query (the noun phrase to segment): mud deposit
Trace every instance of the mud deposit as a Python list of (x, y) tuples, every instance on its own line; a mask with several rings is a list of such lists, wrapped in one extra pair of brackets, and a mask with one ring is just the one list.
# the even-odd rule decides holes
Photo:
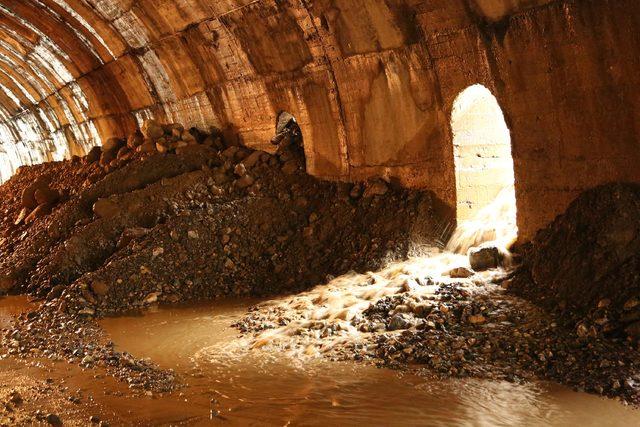
[(513, 289), (518, 293), (556, 313), (582, 337), (600, 338), (604, 337), (620, 341), (627, 340), (630, 346), (634, 346), (640, 336), (640, 185), (628, 183), (605, 185), (586, 192), (573, 202), (567, 211), (546, 228), (540, 231), (532, 243), (525, 248), (524, 264), (518, 272)]

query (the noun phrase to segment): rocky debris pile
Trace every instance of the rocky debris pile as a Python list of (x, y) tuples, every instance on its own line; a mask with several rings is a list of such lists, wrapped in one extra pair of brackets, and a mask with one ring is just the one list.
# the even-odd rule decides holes
[[(631, 346), (602, 339), (587, 339), (564, 327), (552, 316), (530, 303), (506, 292), (504, 281), (497, 284), (462, 280), (458, 282), (433, 282), (428, 286), (433, 288), (431, 292), (404, 292), (387, 296), (376, 301), (362, 315), (348, 318), (348, 322), (327, 322), (323, 316), (311, 317), (301, 316), (280, 306), (265, 308), (256, 307), (248, 316), (236, 325), (242, 332), (258, 337), (253, 346), (263, 346), (265, 337), (275, 336), (272, 331), (283, 330), (285, 339), (279, 344), (284, 351), (298, 350), (305, 354), (318, 354), (312, 348), (319, 348), (322, 355), (337, 360), (353, 359), (372, 362), (394, 368), (415, 367), (423, 375), (439, 379), (468, 377), (516, 382), (550, 380), (584, 391), (621, 399), (633, 405), (640, 404), (640, 355)], [(314, 313), (322, 313), (319, 306)]]
[[(137, 142), (141, 137), (139, 133), (135, 133), (126, 140), (118, 138), (110, 138), (103, 145), (94, 147), (83, 157), (74, 155), (70, 161), (56, 162), (47, 163), (42, 165), (22, 166), (10, 180), (2, 186), (1, 193), (7, 197), (2, 199), (9, 201), (5, 209), (5, 216), (0, 222), (0, 230), (4, 236), (21, 225), (29, 225), (37, 219), (49, 215), (57, 204), (77, 194), (79, 189), (90, 186), (104, 178), (108, 174), (124, 166), (137, 157), (144, 155), (144, 150), (137, 150)], [(17, 207), (18, 211), (13, 220), (9, 222), (11, 207)]]
[(12, 178), (0, 187), (0, 195), (5, 202), (0, 217), (0, 235), (5, 241), (0, 241), (0, 245), (15, 240), (15, 236), (24, 232), (31, 223), (49, 214), (61, 202), (77, 197), (82, 190), (92, 186), (110, 174), (131, 162), (159, 152), (182, 152), (186, 146), (200, 145), (205, 147), (222, 148), (222, 132), (216, 128), (212, 128), (208, 134), (193, 128), (185, 131), (182, 126), (177, 124), (161, 125), (151, 119), (143, 124), (144, 133), (137, 131), (130, 134), (128, 138), (111, 137), (101, 146), (95, 146), (84, 156), (73, 155), (71, 160), (21, 167)]
[(10, 247), (5, 246), (15, 240), (29, 228), (33, 222), (37, 222), (75, 194), (86, 178), (86, 172), (81, 171), (81, 163), (65, 162), (52, 162), (44, 165), (24, 166), (18, 169), (12, 178), (0, 186), (0, 197), (3, 202), (0, 211), (0, 247), (3, 252), (10, 253)]
[(211, 127), (208, 133), (202, 132), (198, 128), (185, 129), (181, 124), (161, 124), (154, 120), (146, 120), (142, 127), (141, 132), (130, 136), (127, 142), (127, 146), (140, 152), (152, 153), (157, 151), (161, 153), (172, 152), (178, 152), (186, 147), (200, 144), (207, 147), (221, 150), (225, 148), (221, 131), (215, 127)]
[[(183, 194), (185, 199), (174, 199), (175, 216), (150, 228), (124, 229), (116, 244), (120, 249), (107, 259), (104, 266), (81, 276), (61, 295), (55, 287), (47, 298), (58, 298), (65, 309), (88, 314), (111, 314), (160, 302), (174, 302), (213, 298), (225, 295), (246, 296), (268, 295), (286, 291), (298, 291), (323, 282), (328, 274), (340, 274), (353, 269), (361, 270), (379, 266), (387, 254), (409, 250), (403, 235), (413, 229), (415, 214), (400, 218), (396, 216), (398, 212), (418, 212), (425, 207), (425, 200), (420, 197), (411, 199), (396, 194), (382, 201), (366, 200), (359, 203), (349, 198), (335, 199), (334, 184), (320, 183), (310, 192), (298, 182), (287, 184), (289, 191), (268, 197), (261, 191), (262, 196), (236, 199), (218, 195), (218, 186), (212, 190), (205, 185), (207, 178), (203, 176), (200, 185)], [(267, 190), (272, 185), (265, 175), (257, 174)], [(382, 226), (387, 221), (395, 225), (395, 231)], [(196, 205), (208, 201), (202, 208)]]
[[(39, 223), (44, 222), (44, 228), (51, 228), (50, 222), (60, 222), (55, 219), (49, 221), (48, 216), (59, 208), (68, 206), (68, 201), (76, 201), (83, 198), (83, 193), (98, 197), (98, 193), (107, 191), (104, 186), (96, 185), (110, 174), (122, 168), (132, 161), (149, 155), (122, 145), (118, 138), (111, 138), (101, 147), (93, 147), (85, 157), (73, 156), (71, 160), (21, 167), (12, 178), (0, 187), (0, 197), (4, 201), (0, 217), (0, 253), (9, 254), (21, 251), (20, 244), (31, 234), (42, 228)], [(0, 286), (4, 291), (13, 286), (13, 280), (0, 276)], [(63, 214), (58, 213), (55, 217), (60, 218)], [(44, 245), (45, 250), (50, 246)]]
[[(93, 204), (99, 200), (113, 195), (131, 192), (166, 178), (183, 174), (205, 166), (209, 159), (197, 150), (182, 155), (162, 156), (158, 155), (142, 158), (106, 175), (103, 179), (85, 188), (81, 189), (64, 203), (59, 204), (52, 214), (14, 232), (10, 231), (7, 236), (0, 244), (0, 250), (4, 255), (0, 261), (0, 289), (5, 291), (29, 288), (35, 291), (40, 285), (31, 286), (28, 282), (32, 273), (44, 267), (55, 247), (64, 253), (64, 243), (76, 231), (93, 222)], [(83, 245), (78, 239), (70, 243), (70, 248)], [(20, 194), (22, 189), (18, 189)]]
[(92, 148), (84, 158), (74, 158), (73, 161), (82, 161), (88, 172), (87, 178), (84, 185), (87, 186), (99, 181), (106, 175), (126, 165), (136, 157), (136, 152), (135, 147), (131, 147), (126, 144), (126, 141), (118, 138), (109, 138), (101, 147), (97, 146)]
[(339, 360), (350, 359), (363, 360), (398, 368), (417, 367), (425, 375), (441, 379), (470, 377), (511, 381), (552, 380), (579, 390), (620, 398), (635, 405), (640, 404), (640, 355), (629, 342), (586, 337), (567, 327), (554, 315), (507, 291), (512, 282), (512, 273), (495, 271), (478, 273), (463, 267), (453, 267), (466, 259), (460, 255), (436, 253), (390, 266), (383, 270), (362, 275), (346, 275), (306, 293), (254, 307), (246, 317), (235, 325), (249, 338), (251, 346), (269, 351), (291, 352), (296, 358), (302, 355), (319, 355)]
[[(437, 224), (430, 193), (408, 191), (381, 180), (357, 184), (324, 182), (307, 175), (299, 151), (283, 150), (275, 155), (247, 148), (235, 141), (227, 142), (218, 133), (206, 134), (176, 125), (160, 125), (152, 121), (127, 140), (110, 140), (100, 149), (92, 150), (86, 158), (61, 163), (84, 178), (81, 187), (60, 200), (51, 214), (23, 227), (20, 234), (12, 233), (0, 247), (13, 249), (0, 259), (0, 283), (5, 291), (27, 291), (45, 299), (43, 306), (20, 319), (2, 338), (9, 354), (24, 356), (42, 355), (91, 366), (102, 365), (130, 383), (153, 389), (169, 389), (172, 376), (117, 352), (102, 338), (91, 317), (120, 314), (162, 303), (177, 303), (234, 295), (264, 295), (301, 290), (325, 281), (326, 276), (377, 268), (389, 257), (403, 257), (409, 252), (411, 240), (429, 241)], [(46, 164), (37, 167), (42, 176), (47, 174)], [(88, 178), (100, 168), (101, 179)], [(11, 190), (23, 190), (17, 186), (17, 180), (10, 184)]]
[(531, 244), (524, 248), (523, 263), (511, 287), (515, 292), (558, 314), (558, 318), (583, 337), (638, 340), (640, 336), (640, 186), (636, 184), (610, 184), (593, 189), (582, 194), (569, 206), (568, 210), (547, 227), (539, 232)]
[[(142, 158), (123, 167), (86, 189), (55, 212), (50, 221), (27, 235), (11, 256), (3, 260), (6, 281), (58, 302), (62, 310), (87, 315), (117, 313), (159, 302), (175, 302), (229, 295), (260, 295), (303, 289), (323, 281), (326, 275), (379, 267), (382, 260), (390, 254), (406, 255), (409, 247), (409, 235), (429, 238), (436, 223), (429, 194), (391, 188), (382, 181), (353, 185), (320, 181), (303, 173), (303, 160), (285, 151), (276, 156), (235, 145), (214, 148), (201, 144), (193, 144), (173, 153), (165, 152)], [(151, 122), (144, 131), (150, 135), (160, 135)]]
[(480, 287), (455, 284), (440, 287), (434, 296), (423, 300), (404, 295), (384, 298), (366, 312), (371, 326), (398, 332), (377, 334), (372, 345), (353, 347), (354, 357), (378, 360), (389, 366), (424, 365), (423, 374), (437, 378), (466, 377), (497, 379), (517, 382), (531, 380), (552, 380), (579, 390), (622, 399), (635, 405), (640, 404), (640, 358), (637, 352), (622, 343), (612, 343), (606, 340), (588, 340), (559, 325), (556, 319), (526, 301), (506, 294), (501, 286), (490, 284)]
[[(366, 184), (349, 185), (320, 182), (303, 173), (304, 161), (297, 152), (284, 150), (275, 156), (238, 145), (238, 141), (224, 142), (218, 130), (208, 135), (194, 129), (186, 131), (179, 125), (160, 125), (153, 121), (146, 121), (141, 132), (133, 133), (127, 140), (112, 138), (101, 148), (94, 148), (85, 158), (68, 161), (59, 174), (48, 174), (43, 166), (34, 167), (44, 179), (35, 178), (35, 184), (19, 179), (11, 180), (7, 187), (16, 192), (25, 194), (25, 201), (46, 192), (59, 202), (54, 212), (46, 217), (13, 230), (0, 243), (0, 250), (7, 254), (0, 262), (0, 287), (5, 291), (24, 289), (52, 298), (58, 296), (64, 288), (84, 274), (96, 271), (113, 255), (124, 248), (135, 237), (152, 239), (155, 226), (170, 226), (171, 219), (186, 215), (201, 216), (203, 221), (214, 221), (218, 208), (228, 211), (251, 211), (244, 225), (261, 224), (262, 230), (251, 230), (254, 234), (264, 235), (262, 253), (242, 254), (249, 265), (258, 263), (258, 258), (271, 258), (271, 263), (261, 263), (261, 268), (275, 268), (284, 276), (287, 262), (299, 262), (286, 257), (288, 246), (306, 241), (301, 250), (310, 254), (307, 263), (318, 266), (316, 273), (302, 264), (303, 271), (293, 276), (309, 275), (301, 286), (330, 273), (377, 262), (386, 253), (407, 245), (398, 238), (414, 224), (433, 225), (430, 195), (389, 189), (389, 184), (379, 180)], [(63, 178), (65, 169), (85, 178), (84, 185), (62, 198), (45, 183)], [(224, 253), (209, 253), (228, 265), (220, 273), (228, 272), (229, 266), (244, 262), (233, 253), (238, 248), (235, 242), (226, 242), (218, 249)], [(231, 239), (231, 234), (218, 230), (216, 235), (202, 233), (215, 240), (210, 246), (216, 247), (221, 239)], [(231, 221), (223, 227), (243, 236), (251, 236)], [(334, 241), (344, 250), (336, 252), (320, 244)], [(394, 209), (407, 215), (393, 219)], [(263, 204), (249, 202), (249, 198), (261, 198)], [(281, 277), (291, 285), (297, 277)], [(278, 212), (268, 219), (267, 210)], [(364, 247), (370, 253), (361, 258)], [(162, 144), (170, 144), (164, 149), (156, 149)], [(11, 205), (23, 201), (12, 198)], [(168, 252), (161, 260), (173, 255)]]

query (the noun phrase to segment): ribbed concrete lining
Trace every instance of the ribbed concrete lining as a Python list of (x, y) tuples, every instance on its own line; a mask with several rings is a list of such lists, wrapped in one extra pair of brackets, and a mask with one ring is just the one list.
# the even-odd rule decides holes
[[(259, 99), (266, 92), (265, 83), (256, 81), (257, 74), (292, 72), (300, 68), (315, 68), (331, 74), (329, 51), (336, 48), (325, 41), (326, 16), (314, 16), (307, 2), (174, 0), (165, 2), (110, 0), (3, 0), (0, 4), (0, 90), (0, 134), (3, 150), (4, 173), (20, 164), (56, 159), (82, 152), (106, 137), (122, 134), (134, 126), (133, 117), (161, 116), (190, 125), (233, 124), (246, 131), (251, 143), (260, 143), (273, 131), (267, 125), (275, 112), (274, 103)], [(358, 2), (317, 2), (331, 14), (345, 6), (351, 18), (369, 21), (361, 27), (383, 43), (400, 46), (406, 42), (396, 23), (383, 21), (391, 18), (391, 7), (396, 6), (408, 17), (417, 14), (408, 4), (370, 0)], [(478, 9), (493, 17), (511, 12), (521, 3), (529, 6), (538, 2), (491, 1), (479, 4)], [(224, 81), (236, 83), (222, 94), (214, 107), (209, 91)], [(341, 108), (336, 85), (333, 81), (335, 96), (327, 106), (338, 120)], [(246, 101), (244, 91), (255, 92), (254, 108), (236, 103)], [(292, 98), (297, 95), (283, 86), (283, 96)], [(249, 35), (253, 32), (261, 41), (259, 46)], [(101, 87), (90, 88), (97, 78), (101, 80)], [(449, 7), (455, 12), (463, 5)], [(346, 24), (358, 30), (359, 24)], [(253, 123), (242, 123), (251, 118)]]
[[(453, 101), (462, 89), (480, 82), (496, 95), (512, 131), (521, 230), (525, 236), (557, 214), (578, 191), (607, 180), (638, 180), (637, 149), (638, 73), (638, 26), (640, 6), (636, 0), (129, 0), (0, 0), (0, 168), (3, 178), (18, 165), (80, 154), (107, 137), (129, 133), (145, 116), (197, 126), (231, 127), (249, 145), (263, 147), (272, 135), (277, 111), (287, 110), (296, 116), (304, 133), (310, 172), (323, 177), (354, 180), (379, 175), (398, 178), (405, 185), (433, 189), (441, 198), (455, 207), (455, 184), (449, 118)], [(614, 106), (626, 112), (618, 120), (616, 135), (608, 135)], [(566, 176), (586, 175), (577, 181)], [(562, 145), (568, 139), (578, 145)]]

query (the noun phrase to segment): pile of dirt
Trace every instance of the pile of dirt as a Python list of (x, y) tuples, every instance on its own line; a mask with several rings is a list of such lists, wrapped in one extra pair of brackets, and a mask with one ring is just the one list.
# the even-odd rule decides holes
[[(379, 268), (388, 258), (405, 257), (412, 241), (431, 241), (440, 223), (434, 212), (431, 193), (412, 192), (382, 180), (356, 184), (326, 182), (307, 175), (299, 152), (287, 150), (274, 154), (253, 150), (233, 141), (224, 141), (220, 134), (185, 131), (180, 125), (160, 125), (151, 121), (127, 140), (110, 140), (100, 155), (94, 149), (85, 158), (24, 168), (0, 190), (9, 196), (3, 224), (4, 239), (0, 244), (0, 284), (4, 292), (28, 292), (45, 300), (40, 309), (26, 315), (3, 335), (3, 345), (9, 354), (60, 357), (87, 365), (103, 365), (117, 376), (152, 389), (169, 389), (173, 374), (155, 376), (148, 365), (114, 351), (91, 320), (95, 317), (115, 315), (165, 303), (172, 304), (228, 296), (255, 296), (297, 291), (323, 282), (327, 276)], [(28, 223), (10, 221), (21, 209), (21, 194), (33, 181), (46, 174), (51, 187), (66, 192), (49, 215), (41, 216)], [(90, 178), (97, 167), (101, 172), (99, 179)]]
[[(640, 362), (631, 337), (640, 329), (640, 288), (638, 284), (640, 237), (640, 186), (610, 185), (586, 193), (524, 250), (523, 265), (512, 278), (499, 269), (478, 273), (465, 268), (467, 258), (433, 248), (407, 260), (415, 242), (435, 246), (441, 224), (431, 193), (410, 191), (380, 179), (356, 184), (325, 182), (306, 175), (300, 150), (288, 149), (272, 155), (225, 140), (216, 129), (211, 134), (150, 122), (127, 140), (111, 140), (103, 151), (93, 150), (86, 158), (25, 168), (0, 189), (7, 202), (2, 223), (0, 282), (4, 291), (33, 293), (43, 299), (40, 308), (25, 314), (0, 337), (2, 355), (59, 358), (88, 367), (100, 367), (137, 390), (171, 391), (176, 385), (175, 374), (115, 350), (93, 318), (142, 310), (160, 304), (175, 304), (228, 296), (259, 296), (305, 292), (254, 308), (236, 327), (254, 337), (253, 348), (272, 344), (275, 350), (309, 352), (312, 347), (332, 358), (365, 360), (401, 367), (418, 364), (426, 375), (442, 378), (467, 376), (508, 380), (551, 379), (580, 389), (640, 403)], [(25, 208), (24, 197), (43, 175), (48, 189), (58, 194), (50, 213), (22, 222), (13, 220)]]
[(302, 289), (318, 283), (328, 275), (375, 268), (389, 255), (406, 256), (411, 237), (432, 235), (435, 223), (430, 194), (389, 188), (386, 183), (378, 182), (368, 186), (323, 182), (308, 175), (300, 168), (282, 172), (289, 160), (237, 146), (225, 147), (219, 150), (198, 144), (179, 154), (165, 153), (143, 158), (113, 172), (64, 203), (50, 215), (34, 223), (12, 246), (13, 250), (0, 262), (5, 290), (26, 290), (51, 300), (60, 300), (63, 311), (108, 314), (120, 313), (150, 303), (187, 301), (226, 295), (262, 295)]
[[(18, 169), (12, 178), (0, 186), (0, 197), (3, 201), (0, 217), (0, 240), (4, 250), (10, 250), (4, 245), (14, 240), (28, 228), (30, 224), (23, 224), (26, 217), (37, 205), (25, 206), (22, 195), (26, 196), (27, 190), (37, 182), (47, 183), (49, 188), (57, 192), (60, 199), (67, 200), (75, 194), (87, 177), (89, 171), (82, 169), (82, 163), (65, 161), (29, 166), (23, 166)], [(29, 194), (34, 197), (35, 190)]]
[[(82, 190), (101, 180), (107, 175), (144, 156), (144, 152), (128, 148), (125, 143), (121, 146), (117, 139), (112, 139), (103, 147), (93, 147), (85, 157), (73, 156), (71, 160), (45, 163), (36, 165), (20, 167), (10, 179), (0, 186), (0, 197), (3, 201), (3, 209), (0, 216), (0, 235), (4, 241), (10, 242), (16, 240), (16, 236), (23, 233), (36, 218), (46, 216), (58, 207), (58, 203), (67, 201), (78, 196)], [(32, 220), (26, 221), (29, 215), (33, 216)]]
[[(563, 326), (555, 315), (507, 291), (511, 274), (499, 271), (475, 273), (465, 278), (439, 276), (434, 268), (422, 268), (428, 261), (410, 260), (367, 275), (348, 275), (306, 293), (256, 306), (235, 326), (250, 339), (251, 346), (269, 352), (291, 352), (293, 357), (315, 354), (337, 360), (359, 360), (401, 369), (410, 367), (426, 377), (438, 379), (461, 378), (475, 378), (516, 382), (551, 380), (579, 390), (621, 399), (637, 406), (640, 402), (640, 354), (627, 343), (578, 336), (573, 329)], [(444, 255), (435, 253), (430, 258)]]
[[(516, 382), (544, 380), (558, 382), (580, 391), (618, 398), (627, 403), (636, 405), (640, 404), (640, 358), (638, 353), (623, 343), (583, 338), (559, 324), (556, 317), (526, 301), (511, 295), (495, 284), (479, 286), (441, 285), (435, 296), (425, 303), (404, 295), (384, 298), (367, 311), (367, 319), (373, 325), (382, 324), (391, 329), (400, 328), (402, 333), (379, 333), (368, 350), (354, 349), (356, 358), (371, 358), (391, 367), (424, 366), (421, 371), (424, 375), (440, 379), (469, 377)], [(417, 324), (415, 328), (405, 330), (405, 322)], [(406, 307), (418, 307), (417, 312)]]
[(610, 184), (593, 189), (584, 193), (575, 200), (564, 214), (538, 233), (533, 242), (524, 249), (523, 263), (511, 287), (515, 292), (558, 314), (558, 318), (582, 337), (637, 340), (640, 336), (640, 184)]

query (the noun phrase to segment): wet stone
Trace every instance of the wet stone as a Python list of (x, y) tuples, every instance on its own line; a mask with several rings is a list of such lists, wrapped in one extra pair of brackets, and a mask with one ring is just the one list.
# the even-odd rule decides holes
[(108, 294), (109, 290), (109, 286), (105, 281), (99, 280), (97, 280), (91, 283), (91, 289), (96, 295), (100, 296), (104, 296)]
[(401, 330), (408, 329), (415, 326), (415, 321), (405, 314), (400, 313), (393, 316), (390, 320), (387, 329), (391, 331)]
[(372, 197), (386, 194), (388, 190), (388, 185), (382, 180), (377, 180), (367, 184), (363, 196), (364, 198), (368, 198)]
[(50, 413), (45, 418), (46, 422), (50, 425), (54, 426), (55, 427), (59, 427), (63, 425), (61, 418), (58, 415)]
[(504, 257), (501, 252), (497, 247), (479, 247), (470, 249), (469, 254), (469, 261), (472, 269), (476, 271), (484, 271), (490, 269), (496, 268), (500, 266)]
[(453, 278), (467, 278), (471, 277), (474, 273), (474, 272), (464, 267), (457, 267), (445, 273), (445, 275), (450, 277)]

